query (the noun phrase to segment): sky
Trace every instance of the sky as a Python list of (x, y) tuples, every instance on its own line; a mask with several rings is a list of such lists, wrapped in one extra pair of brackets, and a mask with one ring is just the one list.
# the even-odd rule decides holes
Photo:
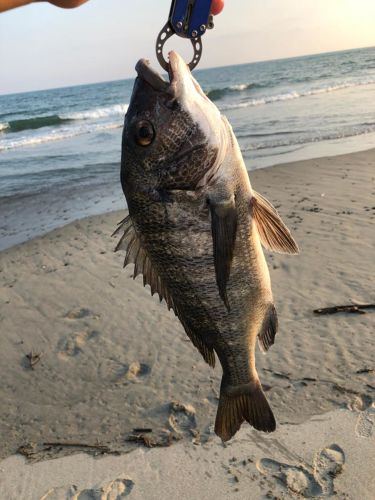
[[(0, 14), (0, 94), (11, 93), (122, 79), (134, 76), (134, 65), (139, 58), (146, 57), (156, 64), (154, 48), (157, 35), (167, 19), (171, 0), (91, 0), (80, 8), (71, 10), (62, 10), (45, 3), (39, 3)], [(226, 0), (225, 9), (215, 20), (215, 28), (203, 37), (204, 50), (200, 68), (244, 63), (375, 45), (375, 0)], [(191, 45), (185, 40), (173, 36), (166, 48), (179, 50), (188, 59), (192, 53)]]

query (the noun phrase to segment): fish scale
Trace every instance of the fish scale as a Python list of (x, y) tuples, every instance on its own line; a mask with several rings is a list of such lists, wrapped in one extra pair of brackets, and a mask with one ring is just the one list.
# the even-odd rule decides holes
[(135, 262), (136, 273), (144, 274), (144, 283), (150, 285), (152, 293), (158, 293), (174, 311), (192, 342), (211, 366), (215, 365), (215, 352), (219, 359), (223, 372), (215, 431), (224, 441), (230, 439), (245, 420), (258, 430), (269, 432), (275, 430), (275, 419), (263, 392), (255, 366), (256, 339), (265, 353), (274, 342), (278, 323), (273, 301), (269, 274), (261, 244), (274, 251), (297, 253), (298, 249), (290, 233), (271, 204), (252, 189), (237, 141), (229, 124), (204, 94), (179, 55), (173, 51), (170, 55), (170, 81), (169, 85), (142, 59), (137, 65), (138, 76), (125, 120), (123, 139), (121, 179), (130, 214), (117, 229), (124, 233), (117, 247), (126, 251), (126, 263)]

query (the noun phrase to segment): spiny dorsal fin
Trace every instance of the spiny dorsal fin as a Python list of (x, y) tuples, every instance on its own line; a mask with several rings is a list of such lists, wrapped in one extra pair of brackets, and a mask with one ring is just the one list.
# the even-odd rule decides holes
[(254, 196), (251, 201), (252, 213), (257, 226), (262, 245), (268, 249), (278, 253), (291, 254), (299, 254), (299, 249), (289, 230), (284, 223), (276, 210), (269, 201), (258, 193), (254, 191)]
[(237, 221), (238, 217), (235, 205), (234, 195), (231, 199), (220, 201), (210, 201), (211, 222), (213, 242), (214, 259), (216, 276), (216, 280), (219, 290), (219, 294), (229, 312), (230, 307), (227, 295), (226, 287), (229, 279), (236, 238), (237, 228)]
[(123, 231), (121, 238), (114, 251), (123, 250), (126, 252), (124, 263), (124, 267), (131, 263), (134, 264), (133, 280), (141, 273), (143, 276), (143, 282), (144, 286), (149, 285), (151, 289), (151, 294), (159, 293), (160, 302), (164, 299), (167, 304), (168, 309), (172, 309), (181, 322), (186, 332), (193, 344), (199, 351), (207, 363), (214, 368), (215, 364), (215, 357), (213, 349), (205, 344), (198, 334), (197, 336), (183, 318), (183, 316), (174, 302), (166, 286), (143, 248), (132, 223), (130, 216), (128, 216), (119, 223), (118, 227), (112, 236), (117, 235), (122, 229)]
[(270, 304), (268, 308), (262, 325), (261, 330), (258, 335), (258, 339), (260, 350), (265, 354), (269, 349), (275, 342), (275, 338), (278, 328), (278, 319), (276, 310), (274, 304)]
[(165, 300), (169, 309), (173, 309), (173, 301), (156, 270), (153, 266), (146, 252), (143, 248), (132, 223), (130, 216), (128, 216), (119, 223), (118, 227), (112, 236), (117, 235), (122, 229), (123, 233), (114, 251), (124, 250), (126, 253), (124, 261), (124, 267), (133, 262), (134, 266), (133, 279), (142, 273), (144, 286), (149, 285), (151, 289), (151, 295), (158, 293), (160, 301)]

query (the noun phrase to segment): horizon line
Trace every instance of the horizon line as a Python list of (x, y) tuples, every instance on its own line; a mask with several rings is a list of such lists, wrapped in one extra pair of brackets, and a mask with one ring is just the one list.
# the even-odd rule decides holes
[[(218, 66), (209, 66), (195, 70), (198, 72), (207, 70), (242, 66), (266, 62), (290, 60), (322, 55), (327, 54), (332, 54), (350, 51), (370, 49), (375, 47), (375, 45), (371, 46), (367, 46), (350, 48), (323, 52), (311, 53), (295, 56), (276, 58), (254, 60), (242, 63), (232, 65), (230, 64), (226, 64)], [(80, 87), (91, 85), (97, 85), (132, 80), (136, 77), (125, 77), (125, 78), (105, 80), (93, 82), (89, 82), (70, 85), (64, 85), (60, 86), (16, 92), (10, 92), (0, 93), (0, 98), (8, 96), (50, 91), (57, 90)], [(165, 72), (160, 73), (165, 75)]]

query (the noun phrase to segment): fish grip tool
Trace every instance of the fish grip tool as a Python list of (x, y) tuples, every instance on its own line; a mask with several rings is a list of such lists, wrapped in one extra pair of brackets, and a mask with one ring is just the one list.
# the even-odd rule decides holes
[(169, 17), (167, 22), (158, 35), (156, 43), (156, 52), (157, 58), (162, 68), (167, 72), (169, 64), (165, 59), (163, 53), (164, 46), (168, 39), (175, 35), (179, 36), (183, 38), (190, 39), (193, 47), (194, 53), (192, 60), (188, 65), (191, 71), (195, 68), (201, 59), (203, 47), (201, 38), (207, 30), (214, 28), (213, 18), (211, 11), (212, 0), (173, 0), (171, 6)]

